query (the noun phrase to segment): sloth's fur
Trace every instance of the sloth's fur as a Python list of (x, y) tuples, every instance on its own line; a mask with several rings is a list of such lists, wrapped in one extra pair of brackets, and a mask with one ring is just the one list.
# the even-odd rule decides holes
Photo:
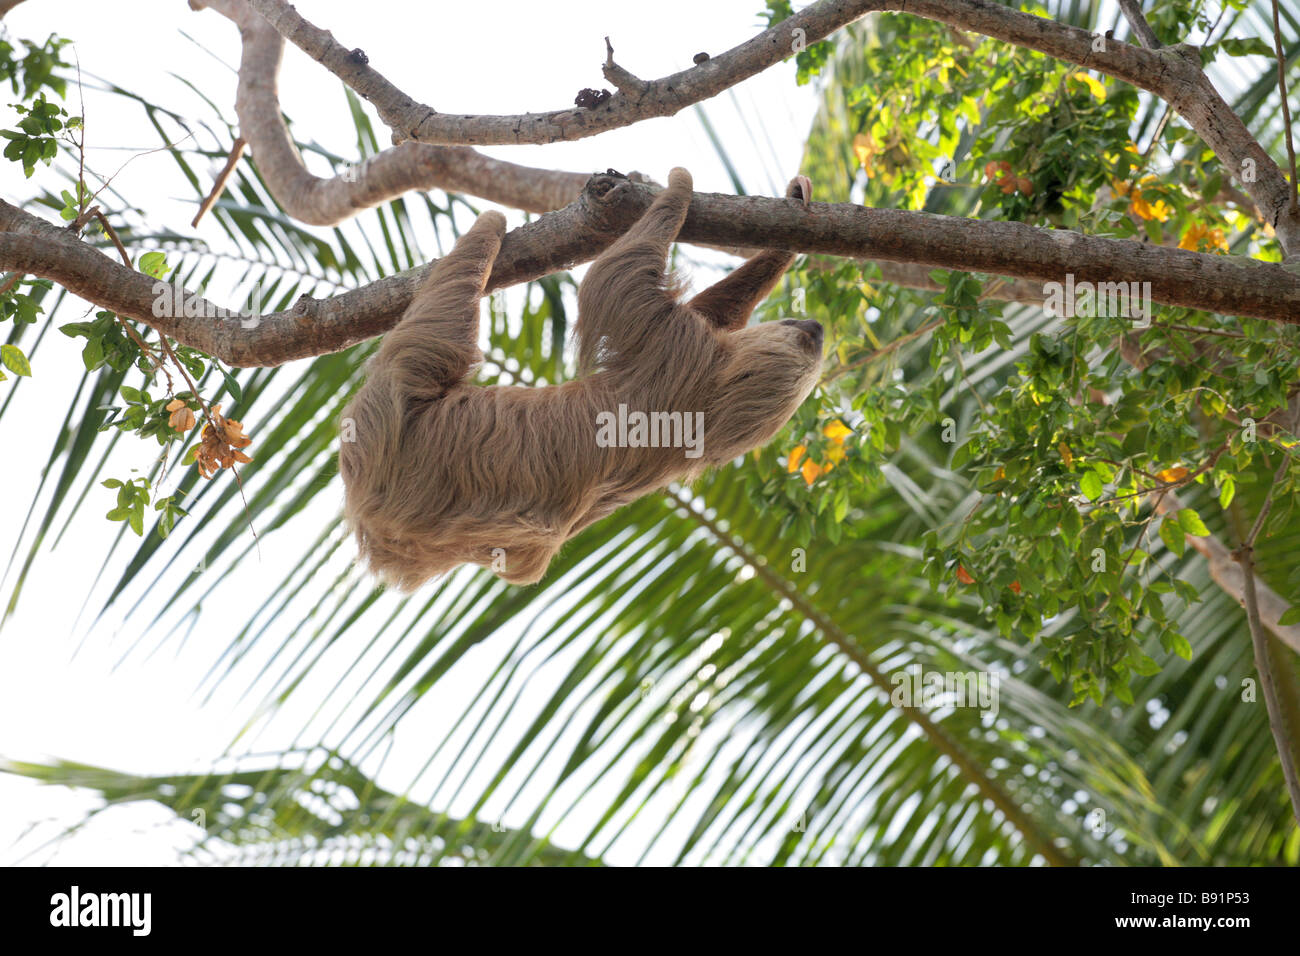
[[(771, 291), (794, 257), (778, 250), (760, 253), (694, 299), (683, 303), (675, 276), (665, 274), (667, 255), (691, 204), (692, 179), (679, 167), (643, 217), (593, 263), (578, 292), (578, 355), (581, 378), (564, 384), (541, 387), (474, 386), (469, 377), (482, 356), (477, 346), (480, 299), (506, 228), (502, 214), (485, 212), (428, 275), (399, 324), (386, 335), (368, 370), (368, 379), (344, 413), (356, 438), (341, 445), (340, 468), (346, 487), (345, 513), (371, 570), (406, 591), (465, 562), (490, 568), (510, 583), (536, 583), (566, 539), (625, 504), (674, 480), (689, 480), (766, 442), (782, 427), (813, 388), (821, 366), (822, 328), (811, 320), (746, 324), (754, 308)], [(641, 412), (703, 412), (703, 454), (690, 459), (680, 447), (641, 448), (599, 447), (597, 414), (617, 411), (620, 404)], [(807, 201), (807, 179), (795, 178), (786, 194)]]

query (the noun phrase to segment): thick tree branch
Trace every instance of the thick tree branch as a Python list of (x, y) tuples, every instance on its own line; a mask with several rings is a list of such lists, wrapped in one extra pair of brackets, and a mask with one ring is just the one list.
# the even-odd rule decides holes
[(543, 143), (583, 138), (649, 118), (672, 115), (776, 64), (790, 55), (795, 38), (810, 44), (873, 11), (905, 12), (1021, 46), (1116, 77), (1158, 95), (1185, 118), (1270, 219), (1285, 251), (1300, 256), (1300, 213), (1290, 208), (1290, 187), (1280, 168), (1257, 142), (1203, 73), (1196, 48), (1181, 45), (1151, 51), (1001, 5), (993, 0), (820, 0), (744, 43), (684, 71), (619, 92), (595, 109), (576, 108), (537, 114), (479, 116), (440, 113), (399, 91), (369, 65), (361, 51), (347, 51), (327, 32), (304, 20), (285, 0), (248, 0), (277, 30), (371, 102), (399, 138), (439, 144), (498, 144)]
[(561, 208), (579, 196), (589, 174), (530, 167), (488, 157), (470, 148), (406, 143), (383, 151), (342, 175), (324, 178), (309, 173), (283, 121), (278, 94), (278, 78), (284, 43), (279, 33), (244, 0), (188, 0), (193, 9), (209, 8), (232, 20), (241, 31), (242, 49), (236, 107), (241, 136), (248, 140), (259, 171), (275, 199), (290, 216), (307, 224), (329, 226), (411, 191), (426, 191), (435, 188), (477, 196), (509, 207), (539, 213)]
[[(681, 241), (769, 248), (991, 273), (1040, 282), (1126, 282), (1149, 283), (1153, 302), (1300, 324), (1300, 277), (1285, 266), (1033, 227), (1019, 223), (976, 220), (845, 204), (812, 203), (808, 209), (790, 200), (696, 193), (680, 235)], [(0, 201), (0, 267), (52, 278), (82, 297), (148, 325), (236, 366), (275, 365), (294, 359), (340, 350), (383, 332), (398, 320), (423, 269), (391, 277), (330, 299), (302, 299), (290, 310), (240, 322), (153, 315), (153, 280), (122, 267), (62, 230)], [(655, 190), (620, 177), (594, 176), (578, 201), (509, 233), (488, 284), (489, 290), (533, 279), (593, 258), (648, 208)], [(216, 307), (199, 299), (188, 311), (212, 316)]]

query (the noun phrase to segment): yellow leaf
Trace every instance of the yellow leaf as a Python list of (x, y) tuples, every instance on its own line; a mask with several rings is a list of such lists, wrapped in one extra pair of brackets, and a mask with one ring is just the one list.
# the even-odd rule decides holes
[(1075, 72), (1070, 77), (1085, 83), (1096, 99), (1103, 100), (1106, 98), (1106, 90), (1104, 85), (1094, 77), (1084, 72)]
[(806, 449), (805, 445), (798, 445), (789, 453), (788, 460), (788, 472), (793, 473), (799, 470), (799, 463), (805, 453)]
[(809, 459), (804, 461), (801, 471), (803, 477), (807, 485), (811, 486), (817, 478), (823, 473), (823, 469), (816, 463)]
[(1068, 445), (1062, 441), (1058, 446), (1058, 450), (1067, 468), (1072, 468), (1073, 462), (1073, 457), (1072, 452)]
[(852, 434), (852, 430), (843, 424), (839, 419), (835, 419), (823, 428), (823, 434), (838, 445), (842, 445), (847, 437)]

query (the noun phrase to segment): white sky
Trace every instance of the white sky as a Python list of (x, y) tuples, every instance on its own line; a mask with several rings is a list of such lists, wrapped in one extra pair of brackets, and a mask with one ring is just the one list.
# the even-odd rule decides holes
[[(199, 772), (209, 769), (253, 714), (255, 696), (239, 702), (233, 687), (202, 707), (194, 689), (230, 637), (230, 623), (261, 602), (266, 582), (279, 580), (308, 540), (288, 532), (263, 538), (262, 555), (237, 572), (226, 593), (240, 595), (231, 618), (210, 606), (186, 642), (123, 658), (149, 617), (88, 627), (78, 613), (119, 526), (102, 519), (112, 495), (98, 486), (55, 551), (43, 547), (15, 616), (0, 631), (0, 757), (37, 760), (60, 758), (142, 773)], [(621, 65), (646, 78), (688, 67), (695, 52), (727, 49), (758, 31), (761, 0), (663, 0), (651, 6), (590, 0), (490, 0), (481, 3), (297, 0), (300, 12), (350, 47), (364, 48), (372, 65), (413, 96), (450, 112), (511, 113), (561, 108), (583, 87), (607, 87), (599, 70), (608, 34)], [(194, 13), (183, 0), (134, 5), (66, 0), (28, 0), (4, 21), (14, 36), (42, 40), (51, 30), (73, 39), (82, 70), (169, 106), (193, 101), (172, 73), (188, 78), (233, 116), (235, 76), (220, 64), (238, 62), (237, 31), (213, 11)], [(59, 864), (152, 864), (173, 862), (175, 846), (190, 842), (167, 811), (138, 808), (109, 811), (52, 855), (38, 846), (96, 804), (89, 797), (0, 775), (0, 863), (50, 861)], [(814, 106), (812, 91), (795, 87), (789, 62), (705, 104), (749, 191), (777, 195), (797, 167)], [(80, 375), (79, 342), (51, 332), (36, 357), (34, 379), (24, 381), (0, 429), (5, 461), (0, 473), (0, 526), (7, 556), (37, 487), (49, 448)], [(581, 141), (542, 147), (500, 147), (485, 151), (517, 162), (575, 170), (638, 169), (663, 181), (670, 166), (687, 166), (701, 191), (730, 191), (730, 182), (692, 111)], [(354, 137), (337, 81), (291, 46), (281, 77), (282, 102), (299, 135), (351, 156)], [(134, 160), (115, 181), (128, 197), (146, 207), (152, 223), (188, 235), (193, 202), (170, 157), (157, 153)], [(88, 153), (98, 169), (112, 171), (133, 153), (112, 147), (153, 148), (158, 140), (139, 110), (111, 97), (93, 96), (86, 103)], [(441, 718), (463, 709), (453, 700), (407, 719), (401, 737), (412, 742), (379, 780), (401, 790), (423, 762), (421, 739), (437, 738)], [(151, 447), (127, 437), (105, 473), (120, 476), (149, 463)], [(6, 162), (4, 199), (24, 201), (34, 188)], [(286, 746), (294, 738), (291, 719), (256, 738), (259, 750)], [(474, 670), (491, 666), (491, 647), (467, 665), (457, 685), (473, 687)], [(196, 234), (217, 244), (221, 235), (210, 217)], [(125, 549), (103, 575), (114, 581), (131, 549)], [(59, 323), (79, 320), (80, 311), (64, 306)], [(486, 644), (509, 644), (513, 637), (499, 634)], [(102, 584), (86, 617), (102, 604)], [(7, 600), (15, 568), (0, 591)], [(67, 108), (79, 113), (74, 93)], [(256, 436), (257, 419), (245, 423)]]

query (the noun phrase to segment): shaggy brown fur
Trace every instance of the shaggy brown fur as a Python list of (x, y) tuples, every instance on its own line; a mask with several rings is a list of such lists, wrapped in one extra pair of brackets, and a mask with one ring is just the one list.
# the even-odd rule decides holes
[[(643, 217), (594, 262), (579, 289), (578, 354), (582, 377), (564, 384), (538, 388), (472, 385), (470, 373), (482, 357), (477, 347), (480, 298), (506, 229), (503, 215), (485, 212), (429, 274), (401, 321), (386, 337), (368, 369), (368, 380), (343, 415), (353, 420), (355, 440), (342, 443), (339, 466), (346, 485), (346, 514), (372, 571), (407, 590), (464, 562), (488, 567), (513, 584), (536, 583), (564, 542), (592, 522), (673, 480), (689, 480), (766, 442), (783, 426), (814, 386), (821, 366), (822, 330), (817, 322), (789, 320), (746, 326), (752, 312), (790, 265), (794, 255), (770, 250), (757, 255), (689, 302), (681, 302), (674, 277), (665, 274), (667, 254), (692, 200), (692, 179), (679, 167)], [(596, 416), (620, 407), (643, 412), (703, 412), (703, 454), (691, 459), (681, 447), (599, 447)], [(806, 178), (792, 180), (786, 195), (808, 201)]]

